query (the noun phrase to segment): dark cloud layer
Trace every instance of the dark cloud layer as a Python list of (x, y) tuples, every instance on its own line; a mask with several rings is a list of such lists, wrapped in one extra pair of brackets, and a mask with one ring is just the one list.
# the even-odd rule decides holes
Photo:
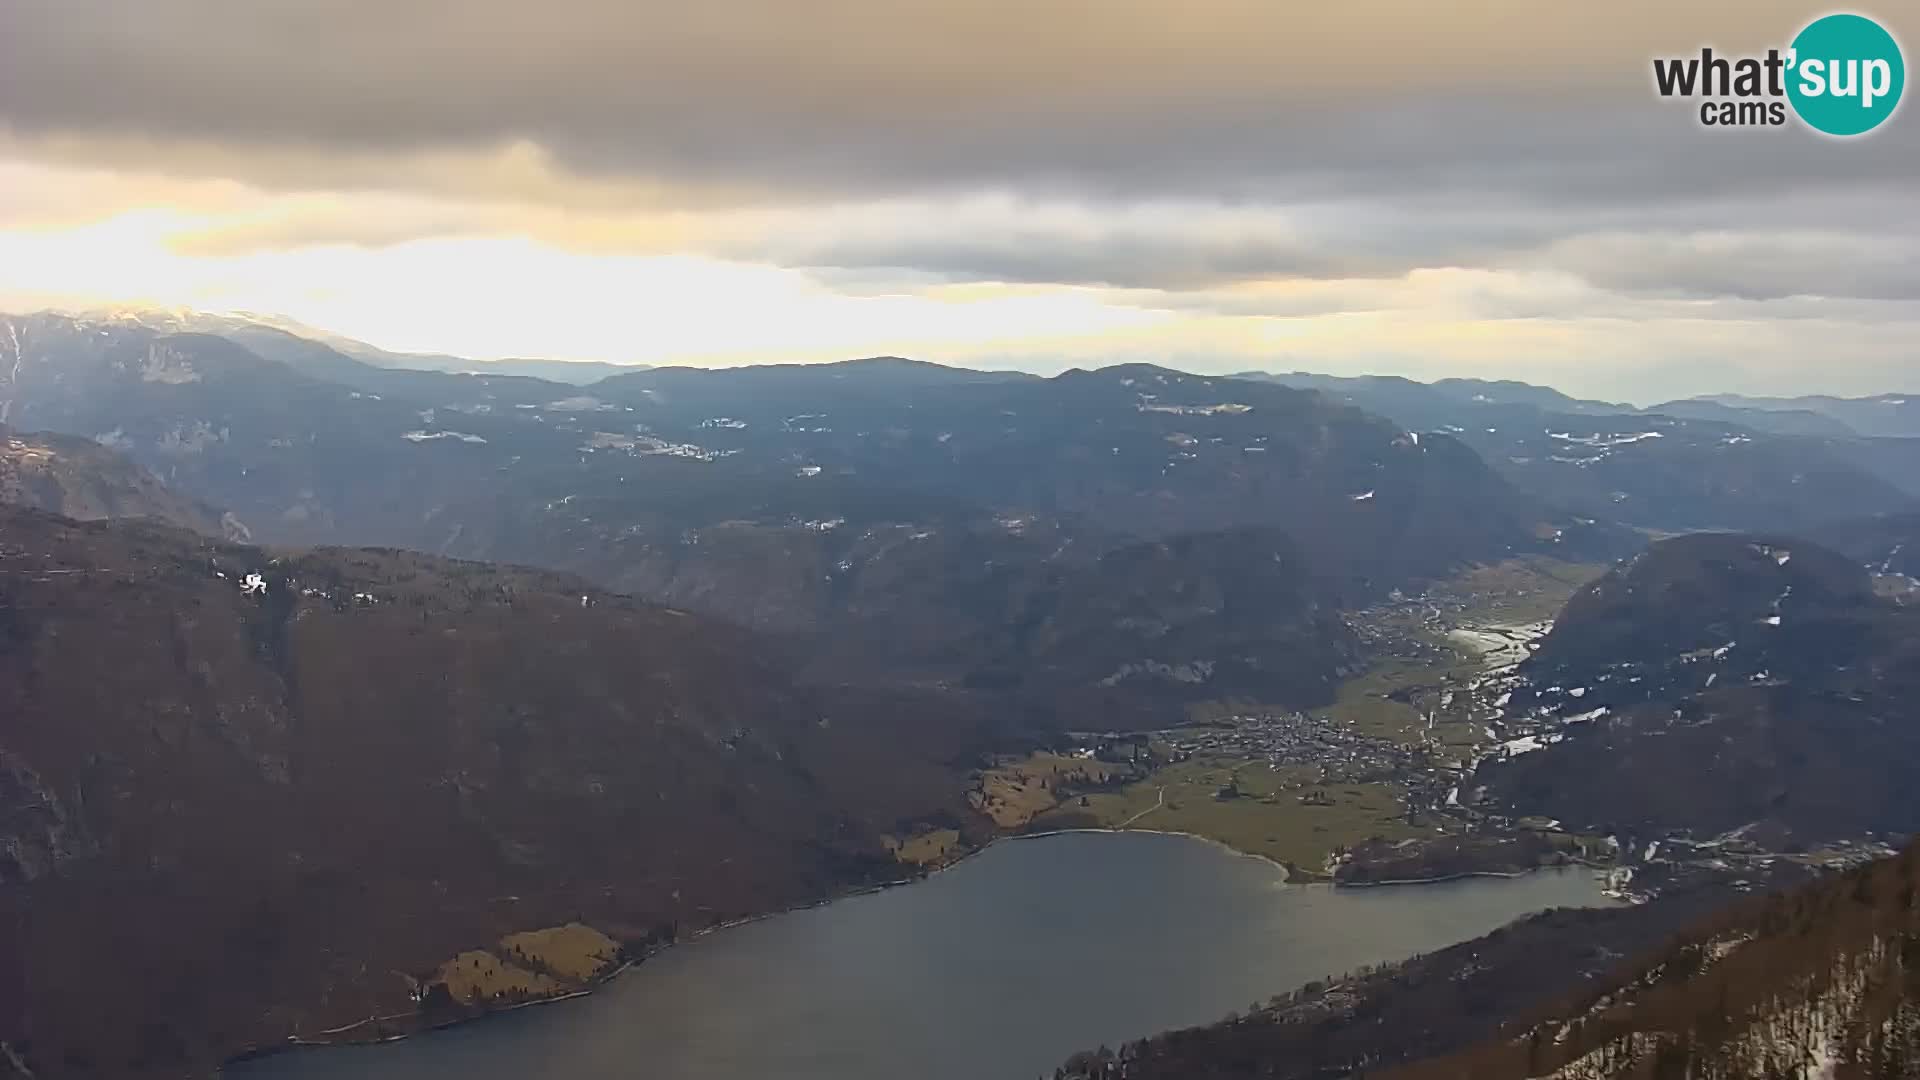
[(1920, 139), (1874, 139), (1845, 149), (1846, 161), (1778, 133), (1709, 137), (1679, 105), (1652, 98), (1647, 58), (1717, 44), (1777, 45), (1809, 13), (1783, 0), (1558, 5), (1367, 0), (1313, 7), (1260, 0), (1197, 0), (1176, 4), (914, 0), (815, 0), (811, 3), (462, 0), (251, 0), (1, 0), (0, 114), (19, 132), (150, 136), (374, 153), (530, 139), (586, 173), (828, 196), (914, 188), (1010, 184), (1029, 189), (1280, 199), (1437, 187), (1546, 192), (1594, 200), (1710, 190), (1767, 190), (1800, 183), (1912, 176)]

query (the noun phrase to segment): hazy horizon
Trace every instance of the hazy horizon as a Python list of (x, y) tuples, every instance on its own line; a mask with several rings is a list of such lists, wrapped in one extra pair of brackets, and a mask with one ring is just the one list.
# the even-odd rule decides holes
[[(1395, 0), (1293, 10), (1242, 0), (1136, 5), (895, 4), (840, 0), (799, 9), (734, 0), (700, 7), (565, 0), (535, 10), (504, 2), (304, 5), (0, 0), (0, 306), (12, 309), (134, 304), (267, 312), (398, 352), (690, 365), (818, 361), (883, 354), (1040, 373), (1138, 360), (1216, 374), (1248, 369), (1527, 380), (1586, 397), (1649, 402), (1710, 392), (1765, 394), (1906, 392), (1920, 320), (1920, 138), (1909, 114), (1858, 140), (1827, 140), (1799, 127), (1714, 133), (1651, 88), (1649, 57), (1776, 46), (1824, 8), (1781, 0), (1551, 9), (1505, 0), (1458, 12)], [(1904, 41), (1920, 38), (1911, 14), (1873, 12)]]

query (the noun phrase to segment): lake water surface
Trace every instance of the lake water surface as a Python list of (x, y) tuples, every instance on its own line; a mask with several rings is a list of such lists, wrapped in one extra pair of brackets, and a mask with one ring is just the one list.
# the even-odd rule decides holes
[(1575, 868), (1511, 879), (1479, 878), (1429, 885), (1360, 889), (1286, 885), (1279, 867), (1182, 836), (1074, 833), (1003, 843), (923, 882), (755, 922), (674, 947), (631, 970), (590, 998), (515, 1013), (382, 1046), (295, 1052), (230, 1067), (229, 1080), (525, 1080), (548, 1077), (569, 1080), (1022, 1080), (1046, 1074), (1074, 1051), (1216, 1019), (1313, 979), (1454, 944), (1541, 908), (1607, 905), (1593, 872)]

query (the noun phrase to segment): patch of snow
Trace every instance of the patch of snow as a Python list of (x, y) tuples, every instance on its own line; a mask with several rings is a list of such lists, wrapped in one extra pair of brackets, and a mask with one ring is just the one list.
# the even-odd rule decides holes
[(686, 458), (704, 461), (712, 461), (738, 453), (738, 450), (713, 450), (689, 443), (671, 443), (649, 436), (638, 436), (634, 441), (632, 452), (642, 456), (665, 456)]
[(1883, 562), (1879, 572), (1884, 575), (1889, 574), (1891, 562), (1901, 553), (1904, 547), (1904, 543), (1896, 543), (1889, 552), (1887, 557)]
[(1180, 405), (1164, 405), (1142, 402), (1136, 405), (1136, 411), (1167, 413), (1178, 415), (1187, 415), (1210, 416), (1222, 414), (1238, 414), (1252, 411), (1252, 406), (1241, 403), (1222, 403), (1202, 406)]
[(1580, 436), (1549, 430), (1545, 432), (1550, 438), (1572, 444), (1591, 447), (1611, 447), (1628, 445), (1650, 439), (1664, 438), (1663, 433), (1651, 431), (1628, 434), (1595, 434)]
[(430, 432), (419, 430), (402, 434), (402, 438), (417, 443), (440, 439), (455, 439), (464, 443), (483, 444), (487, 442), (486, 438), (473, 434), (446, 430)]

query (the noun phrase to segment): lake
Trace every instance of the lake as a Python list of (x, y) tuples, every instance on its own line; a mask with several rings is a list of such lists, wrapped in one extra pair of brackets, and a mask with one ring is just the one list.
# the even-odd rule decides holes
[(922, 882), (735, 927), (668, 950), (631, 970), (590, 998), (513, 1013), (387, 1045), (294, 1052), (230, 1067), (230, 1080), (524, 1080), (528, 1078), (692, 1080), (1023, 1080), (1052, 1072), (1073, 1051), (1210, 1021), (1313, 979), (1448, 946), (1549, 906), (1607, 906), (1593, 872), (1579, 868), (1424, 885), (1353, 889), (1285, 884), (1281, 868), (1191, 838), (1147, 833), (1073, 833), (1002, 843)]

